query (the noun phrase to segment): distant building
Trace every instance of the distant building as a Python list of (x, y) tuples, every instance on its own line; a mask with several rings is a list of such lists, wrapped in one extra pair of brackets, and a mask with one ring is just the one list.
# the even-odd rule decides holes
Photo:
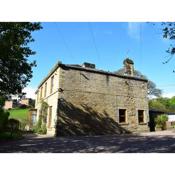
[(125, 75), (121, 75), (111, 72), (96, 69), (94, 64), (89, 63), (85, 63), (82, 65), (73, 65), (58, 63), (55, 66), (44, 80), (40, 84), (36, 92), (36, 102), (35, 107), (37, 110), (37, 118), (38, 120), (41, 108), (41, 102), (42, 100), (48, 103), (47, 128), (47, 134), (59, 135), (63, 130), (71, 135), (86, 134), (90, 134), (94, 133), (98, 134), (105, 133), (98, 128), (106, 128), (106, 121), (111, 121), (111, 126), (108, 128), (113, 128), (117, 126), (126, 130), (137, 132), (149, 130), (148, 125), (149, 116), (147, 92), (147, 80), (142, 78), (134, 77), (133, 74), (134, 64), (132, 60), (126, 59), (124, 62), (126, 72)]
[(23, 105), (27, 107), (35, 105), (34, 104), (34, 100), (30, 98), (24, 98), (20, 100), (15, 99), (14, 101), (14, 99), (8, 100), (5, 101), (4, 109), (8, 110), (9, 109), (13, 109), (14, 108), (23, 106)]
[(22, 98), (19, 102), (20, 105), (24, 105), (28, 106), (32, 105), (33, 99), (29, 98)]
[(17, 101), (15, 100), (6, 100), (5, 102), (4, 109), (6, 110), (11, 109), (17, 107)]

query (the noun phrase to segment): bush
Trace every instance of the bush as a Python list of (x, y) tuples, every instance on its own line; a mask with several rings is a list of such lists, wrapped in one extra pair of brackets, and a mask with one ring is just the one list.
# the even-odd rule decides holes
[(43, 125), (42, 123), (40, 134), (46, 134), (47, 132), (47, 128), (45, 122)]
[(25, 120), (21, 120), (20, 123), (20, 129), (23, 131), (25, 131), (27, 126), (29, 126), (29, 122), (26, 118)]
[(0, 108), (0, 131), (4, 131), (6, 129), (8, 122), (9, 114), (10, 116), (9, 112), (5, 112), (4, 110)]
[(47, 128), (45, 123), (42, 124), (42, 120), (40, 116), (39, 119), (37, 123), (33, 128), (33, 131), (39, 134), (46, 134), (47, 132)]
[(13, 135), (9, 132), (5, 131), (7, 132), (1, 132), (0, 135), (0, 140), (17, 140), (23, 138), (22, 133), (20, 131), (16, 132), (13, 133)]
[(24, 104), (21, 104), (19, 107), (19, 109), (24, 109), (28, 108), (28, 106)]
[(162, 115), (158, 116), (156, 120), (154, 121), (156, 121), (156, 125), (157, 127), (163, 129), (161, 130), (166, 130), (166, 121), (168, 121), (168, 116), (164, 114), (165, 115)]

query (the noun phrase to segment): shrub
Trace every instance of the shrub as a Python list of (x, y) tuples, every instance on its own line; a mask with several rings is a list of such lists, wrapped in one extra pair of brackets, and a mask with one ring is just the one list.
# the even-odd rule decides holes
[(29, 126), (29, 122), (26, 118), (25, 120), (21, 120), (20, 123), (20, 129), (23, 131), (25, 131), (27, 126)]
[(24, 104), (21, 104), (19, 107), (19, 109), (24, 109), (28, 108), (28, 106)]
[(1, 96), (0, 97), (0, 108), (2, 109), (5, 103), (5, 98)]
[(41, 116), (40, 116), (38, 121), (36, 125), (33, 127), (33, 131), (39, 134), (46, 134), (47, 132), (47, 128), (45, 123), (42, 123), (42, 119)]
[(18, 133), (20, 130), (19, 131), (20, 127), (20, 121), (15, 119), (9, 119), (8, 122), (8, 126), (7, 124), (9, 131), (10, 129), (11, 137), (14, 133)]
[(5, 112), (4, 110), (0, 108), (0, 131), (6, 130), (4, 129), (7, 127), (9, 115), (10, 115), (9, 112)]
[(39, 134), (46, 134), (47, 132), (47, 128), (45, 122), (43, 125), (42, 123), (41, 129), (41, 133)]
[(166, 121), (168, 121), (168, 116), (164, 114), (159, 116), (158, 116), (156, 120), (155, 119), (157, 127), (161, 128), (163, 130), (167, 129), (166, 128)]
[(7, 132), (1, 132), (0, 135), (0, 140), (13, 140), (14, 139), (15, 140), (23, 138), (22, 133), (20, 132), (14, 132), (13, 135), (9, 132), (5, 131)]

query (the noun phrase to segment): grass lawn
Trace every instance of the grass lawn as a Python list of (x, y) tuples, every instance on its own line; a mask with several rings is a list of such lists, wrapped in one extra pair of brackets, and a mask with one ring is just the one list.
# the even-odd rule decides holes
[(21, 122), (23, 122), (27, 120), (28, 118), (28, 109), (11, 109), (10, 111), (9, 109), (10, 115), (9, 119), (10, 118), (13, 118), (19, 120)]
[[(12, 118), (19, 120), (21, 123), (21, 127), (25, 127), (26, 123), (27, 124), (29, 112), (29, 109), (12, 109), (7, 111), (10, 113), (9, 119)], [(0, 135), (0, 140), (12, 140), (20, 139), (22, 138), (22, 134), (19, 130), (19, 132), (13, 132), (12, 136), (11, 133), (8, 131), (4, 131), (6, 132), (1, 132)]]

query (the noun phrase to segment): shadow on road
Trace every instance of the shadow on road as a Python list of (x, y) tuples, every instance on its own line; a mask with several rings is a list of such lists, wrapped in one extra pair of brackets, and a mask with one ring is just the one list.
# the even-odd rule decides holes
[(44, 137), (39, 137), (35, 135), (28, 135), (24, 140), (14, 141), (6, 143), (2, 143), (0, 146), (0, 153), (11, 153), (15, 152), (22, 153), (43, 153), (41, 152), (50, 153), (78, 153), (76, 152), (85, 153), (98, 153), (103, 152), (116, 153), (114, 152), (123, 153), (171, 153), (175, 152), (175, 136), (171, 135), (161, 136), (143, 136), (127, 134), (122, 135), (94, 136), (85, 136), (61, 137), (54, 138)]

